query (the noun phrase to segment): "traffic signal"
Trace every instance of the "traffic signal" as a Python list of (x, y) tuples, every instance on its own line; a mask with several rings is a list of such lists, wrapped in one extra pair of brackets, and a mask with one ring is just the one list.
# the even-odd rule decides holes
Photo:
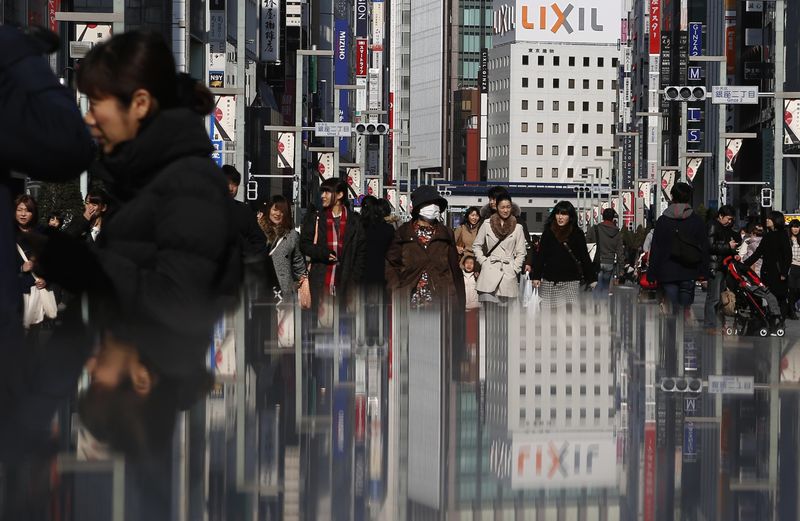
[(384, 123), (359, 123), (354, 126), (355, 132), (359, 134), (372, 135), (385, 135), (389, 133), (389, 128), (388, 124)]
[(702, 86), (667, 86), (664, 90), (664, 96), (667, 101), (679, 102), (700, 101), (705, 100), (707, 95), (706, 88)]
[(761, 206), (764, 208), (769, 208), (773, 206), (773, 190), (770, 188), (762, 188), (761, 193)]
[(700, 393), (704, 384), (701, 379), (690, 377), (669, 377), (661, 379), (661, 390), (665, 392), (692, 393)]

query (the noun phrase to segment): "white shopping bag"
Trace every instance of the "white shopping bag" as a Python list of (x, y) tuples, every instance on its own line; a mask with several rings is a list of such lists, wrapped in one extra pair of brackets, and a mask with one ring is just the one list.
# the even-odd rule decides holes
[(527, 308), (527, 312), (529, 316), (534, 316), (538, 314), (540, 310), (541, 306), (542, 299), (539, 295), (539, 288), (532, 288), (531, 296), (528, 301), (526, 306)]
[(522, 302), (523, 307), (528, 307), (530, 303), (532, 297), (534, 293), (534, 289), (530, 280), (526, 276), (522, 280), (522, 284), (520, 296), (521, 296)]

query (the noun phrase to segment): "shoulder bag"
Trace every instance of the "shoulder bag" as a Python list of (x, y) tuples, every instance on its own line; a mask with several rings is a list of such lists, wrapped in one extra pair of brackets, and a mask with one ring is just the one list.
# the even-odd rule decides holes
[[(33, 325), (43, 322), (45, 318), (50, 319), (54, 319), (57, 317), (58, 309), (54, 293), (48, 289), (40, 289), (34, 285), (30, 287), (30, 291), (23, 296), (24, 303), (23, 324), (26, 329)], [(17, 249), (24, 262), (28, 262), (28, 258), (23, 249), (18, 244)], [(36, 274), (31, 271), (31, 274), (37, 282), (40, 279)]]

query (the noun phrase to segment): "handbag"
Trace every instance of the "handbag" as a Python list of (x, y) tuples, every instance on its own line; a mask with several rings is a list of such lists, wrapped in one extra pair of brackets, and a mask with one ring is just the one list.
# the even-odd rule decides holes
[(534, 289), (531, 282), (527, 277), (522, 277), (520, 283), (521, 288), (520, 294), (522, 301), (523, 307), (528, 307), (534, 292), (539, 290)]
[[(23, 303), (24, 307), (23, 316), (23, 326), (27, 329), (31, 326), (43, 322), (45, 318), (50, 319), (56, 319), (58, 311), (55, 295), (50, 289), (41, 289), (33, 285), (28, 293), (23, 295)], [(17, 244), (17, 249), (24, 262), (28, 262), (28, 258), (21, 247)], [(41, 278), (31, 271), (31, 274), (37, 282)]]

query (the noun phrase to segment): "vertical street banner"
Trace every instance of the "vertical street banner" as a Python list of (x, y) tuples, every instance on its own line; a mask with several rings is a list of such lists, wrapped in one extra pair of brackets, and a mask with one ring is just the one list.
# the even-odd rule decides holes
[(369, 0), (355, 0), (355, 38), (362, 38), (366, 39), (369, 33)]
[(302, 23), (302, 2), (297, 0), (286, 0), (286, 8), (285, 23), (286, 27), (301, 27)]
[(671, 190), (675, 184), (678, 172), (674, 170), (666, 170), (662, 172), (661, 181), (661, 186), (662, 192), (667, 201), (671, 200)]
[(329, 179), (333, 177), (333, 153), (317, 153), (317, 169), (320, 177), (325, 180)]
[(372, 5), (372, 50), (380, 52), (383, 51), (384, 33), (385, 4), (383, 0), (373, 0)]
[(266, 62), (276, 62), (280, 60), (279, 50), (280, 48), (280, 27), (281, 23), (280, 14), (280, 0), (261, 0), (260, 52), (260, 60)]
[(741, 149), (743, 140), (741, 139), (726, 139), (726, 172), (733, 173), (735, 165), (740, 149)]
[(293, 132), (278, 132), (277, 153), (277, 168), (283, 168), (294, 169), (294, 160), (295, 150), (294, 146), (295, 136)]
[(226, 53), (226, 30), (227, 26), (226, 21), (225, 0), (209, 0), (209, 6), (210, 22), (208, 36), (209, 48), (209, 52), (213, 54)]
[(661, 0), (649, 0), (649, 12), (650, 16), (649, 23), (649, 53), (652, 55), (656, 55), (660, 54), (661, 32)]
[(356, 197), (363, 195), (364, 190), (364, 186), (362, 173), (360, 167), (351, 167), (347, 169), (347, 182), (351, 190), (353, 196)]
[(624, 190), (634, 190), (635, 168), (635, 157), (637, 152), (635, 149), (635, 136), (623, 136), (622, 165), (622, 184), (621, 188)]
[(689, 24), (689, 56), (703, 56), (703, 24), (699, 22), (693, 22)]
[(480, 99), (480, 161), (488, 161), (488, 95), (489, 91), (488, 68), (488, 48), (481, 48), (479, 77)]
[(783, 128), (784, 132), (783, 136), (784, 154), (796, 154), (800, 153), (800, 99), (786, 99), (784, 102), (784, 121)]
[(690, 158), (687, 163), (686, 180), (691, 184), (692, 184), (700, 169), (703, 163), (703, 158)]
[[(335, 22), (334, 77), (335, 85), (350, 85), (350, 62), (349, 58), (350, 38), (350, 25), (347, 19), (336, 17)], [(333, 117), (339, 122), (350, 122), (349, 97), (349, 92), (342, 89), (339, 93), (339, 113)], [(338, 145), (340, 150), (340, 155), (347, 155), (350, 138), (345, 138), (341, 139), (337, 138)]]
[(48, 0), (48, 26), (49, 30), (55, 33), (58, 33), (59, 25), (56, 19), (56, 13), (61, 10), (61, 0)]

